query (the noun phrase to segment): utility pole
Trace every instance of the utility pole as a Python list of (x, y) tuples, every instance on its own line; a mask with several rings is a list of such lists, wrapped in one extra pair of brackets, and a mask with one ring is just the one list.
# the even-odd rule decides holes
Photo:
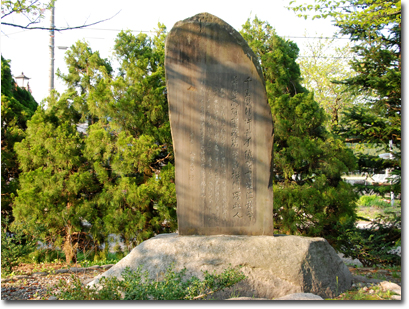
[(51, 92), (54, 88), (54, 34), (55, 22), (54, 24), (55, 3), (54, 5), (51, 9), (51, 22), (50, 29), (51, 27), (50, 34), (50, 46), (49, 44), (50, 52), (50, 66), (49, 85), (49, 92)]

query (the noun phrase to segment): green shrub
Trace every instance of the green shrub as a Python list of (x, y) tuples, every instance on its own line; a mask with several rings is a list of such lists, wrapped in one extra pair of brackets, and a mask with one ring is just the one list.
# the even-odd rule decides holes
[(107, 256), (106, 258), (106, 255), (104, 251), (99, 251), (95, 253), (94, 256), (93, 261), (96, 262), (106, 260)]
[(109, 247), (107, 243), (105, 247), (103, 250), (99, 250), (95, 252), (94, 251), (93, 261), (96, 262), (100, 262), (108, 260), (110, 255), (112, 258), (112, 254), (109, 251)]
[(162, 280), (150, 280), (148, 272), (142, 272), (142, 267), (138, 267), (137, 271), (132, 271), (127, 267), (122, 274), (123, 280), (113, 277), (102, 277), (99, 283), (102, 287), (99, 289), (95, 289), (88, 286), (83, 286), (78, 278), (72, 277), (73, 283), (60, 280), (58, 285), (60, 292), (54, 295), (59, 299), (64, 300), (193, 300), (203, 298), (217, 291), (224, 289), (233, 285), (246, 278), (240, 270), (230, 267), (218, 275), (204, 271), (204, 278), (202, 281), (194, 276), (188, 279), (184, 278), (187, 270), (186, 267), (179, 272), (174, 271), (174, 265), (171, 265), (167, 270)]
[(362, 229), (356, 227), (354, 220), (350, 219), (344, 222), (340, 222), (337, 226), (340, 232), (334, 243), (334, 247), (346, 256), (353, 259), (357, 259), (366, 267), (371, 267), (377, 265), (390, 265), (392, 266), (401, 264), (401, 257), (391, 252), (391, 250), (397, 247), (401, 242), (401, 215), (390, 214), (386, 216), (379, 216), (372, 222), (368, 228)]
[(122, 249), (120, 244), (118, 243), (114, 246), (113, 250), (115, 251), (116, 257), (116, 258), (121, 259), (127, 255), (127, 253), (123, 250)]
[(81, 253), (78, 253), (77, 259), (77, 263), (78, 263), (83, 267), (89, 267), (95, 265), (115, 264), (122, 258), (118, 258), (116, 253), (108, 252), (102, 253), (101, 255), (100, 251), (96, 251), (98, 252), (93, 251), (85, 254)]
[(65, 260), (65, 255), (63, 251), (56, 249), (45, 249), (41, 248), (43, 249), (38, 249), (32, 252), (28, 255), (28, 262), (40, 263), (45, 262), (47, 263), (52, 262), (56, 260)]
[(25, 256), (31, 252), (35, 250), (37, 241), (25, 234), (22, 226), (15, 226), (11, 228), (9, 225), (9, 218), (2, 218), (1, 248), (1, 267), (2, 273), (6, 274), (11, 272), (13, 268), (19, 264), (21, 257)]
[(87, 261), (89, 262), (94, 260), (96, 254), (95, 250), (88, 250), (90, 251), (82, 252), (84, 251), (79, 251), (77, 254), (77, 263), (81, 263)]

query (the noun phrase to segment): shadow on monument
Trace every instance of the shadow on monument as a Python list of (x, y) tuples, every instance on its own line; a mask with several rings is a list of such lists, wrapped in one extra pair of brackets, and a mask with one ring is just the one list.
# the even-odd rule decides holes
[[(272, 213), (272, 156), (273, 132), (271, 112), (267, 100), (263, 78), (254, 61), (255, 56), (249, 48), (243, 49), (245, 43), (239, 34), (235, 38), (230, 34), (226, 36), (220, 29), (204, 30), (199, 26), (187, 29), (178, 28), (169, 34), (166, 45), (166, 73), (172, 135), (174, 143), (176, 168), (176, 191), (177, 195), (179, 231), (183, 234), (237, 234), (258, 235), (273, 234)], [(242, 45), (235, 42), (239, 38)], [(181, 42), (185, 37), (188, 43)]]

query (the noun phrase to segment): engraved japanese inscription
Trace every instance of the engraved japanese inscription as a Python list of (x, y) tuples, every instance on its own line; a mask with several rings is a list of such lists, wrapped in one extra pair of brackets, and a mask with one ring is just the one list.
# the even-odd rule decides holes
[(273, 235), (272, 155), (273, 143), (273, 126), (271, 112), (267, 100), (263, 76), (256, 57), (239, 33), (221, 19), (207, 13), (202, 13), (175, 24), (168, 35), (166, 43), (165, 65), (171, 129), (175, 153), (177, 206), (179, 235), (204, 235), (221, 234), (254, 235)]

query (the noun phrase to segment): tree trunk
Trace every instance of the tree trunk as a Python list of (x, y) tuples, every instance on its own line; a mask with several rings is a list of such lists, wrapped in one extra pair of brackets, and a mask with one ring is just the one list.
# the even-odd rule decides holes
[(78, 243), (73, 244), (71, 232), (71, 227), (68, 227), (67, 229), (66, 236), (63, 248), (66, 258), (66, 263), (69, 264), (74, 261), (75, 262), (76, 261), (77, 251), (76, 253), (77, 249)]

